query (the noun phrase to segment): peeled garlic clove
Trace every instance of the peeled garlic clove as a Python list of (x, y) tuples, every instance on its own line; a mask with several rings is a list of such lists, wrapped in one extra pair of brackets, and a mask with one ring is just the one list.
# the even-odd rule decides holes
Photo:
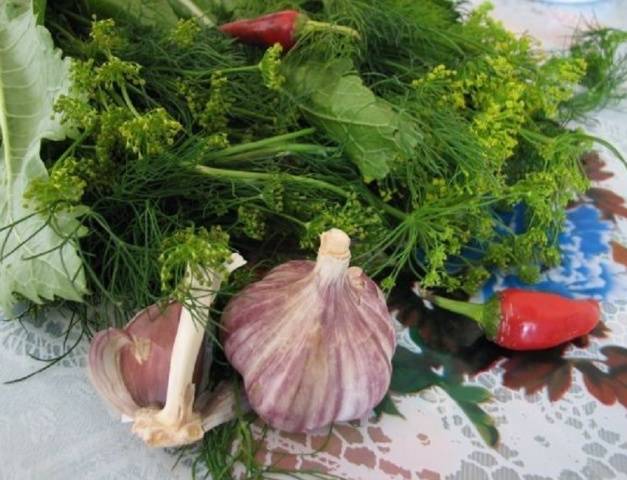
[(248, 286), (229, 303), (223, 315), (225, 353), (228, 359), (243, 377), (247, 396), (253, 410), (272, 427), (292, 432), (311, 431), (338, 421), (345, 421), (364, 417), (383, 397), (388, 389), (391, 377), (391, 360), (395, 347), (395, 334), (385, 300), (378, 286), (357, 267), (350, 267), (349, 237), (341, 230), (333, 229), (321, 235), (321, 244), (316, 261), (292, 261), (275, 268), (261, 280)]

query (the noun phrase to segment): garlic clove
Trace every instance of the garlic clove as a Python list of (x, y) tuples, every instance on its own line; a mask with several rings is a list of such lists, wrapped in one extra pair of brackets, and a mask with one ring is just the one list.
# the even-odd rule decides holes
[[(193, 380), (194, 365), (204, 337), (205, 324), (209, 317), (209, 309), (224, 277), (215, 271), (208, 269), (203, 272), (189, 275), (191, 291), (195, 293), (195, 301), (204, 307), (203, 318), (192, 318), (192, 313), (184, 306), (181, 311), (180, 319), (172, 349), (168, 376), (166, 401), (162, 409), (151, 407), (136, 411), (133, 431), (151, 446), (170, 447), (192, 443), (200, 439), (204, 433), (202, 417), (194, 410), (195, 394), (195, 384)], [(237, 254), (233, 254), (225, 266), (227, 274), (245, 264), (244, 258)]]
[[(141, 407), (150, 406), (163, 406), (166, 399), (171, 354), (183, 306), (177, 302), (171, 302), (163, 308), (159, 305), (152, 305), (137, 313), (123, 329), (110, 329), (98, 333), (92, 341), (89, 357), (89, 371), (92, 382), (98, 391), (116, 411), (131, 418), (134, 411)], [(200, 380), (203, 373), (203, 351), (196, 362), (195, 379)], [(127, 396), (131, 397), (130, 403)]]
[(106, 400), (109, 405), (119, 413), (128, 417), (133, 417), (136, 410), (140, 408), (132, 397), (127, 388), (120, 367), (120, 355), (122, 348), (133, 345), (133, 341), (127, 333), (122, 330), (112, 328), (97, 333), (91, 343), (89, 353), (89, 376), (92, 383), (100, 395)]
[(251, 407), (271, 426), (287, 431), (296, 432), (315, 430), (337, 421), (344, 421), (365, 417), (385, 395), (391, 378), (391, 359), (395, 346), (395, 334), (385, 300), (378, 286), (357, 267), (349, 268), (350, 255), (348, 235), (334, 228), (321, 236), (321, 247), (316, 261), (292, 261), (275, 268), (263, 279), (249, 286), (229, 302), (223, 315), (225, 352), (229, 360), (242, 376)]
[(167, 392), (167, 382), (171, 353), (183, 306), (177, 302), (171, 302), (163, 309), (157, 305), (153, 305), (139, 312), (129, 323), (125, 329), (133, 343), (120, 352), (120, 369), (130, 394), (138, 405), (163, 405), (165, 401)]
[[(198, 315), (192, 316), (192, 312), (183, 304), (172, 302), (162, 309), (155, 305), (142, 310), (122, 329), (110, 329), (96, 334), (90, 347), (89, 364), (90, 377), (97, 390), (117, 411), (133, 420), (133, 432), (151, 446), (169, 447), (187, 444), (199, 440), (207, 430), (235, 417), (236, 394), (234, 390), (222, 386), (198, 399), (196, 394), (200, 380), (209, 369), (210, 361), (203, 361), (204, 354), (202, 348), (210, 307), (223, 279), (222, 275), (208, 269), (195, 275), (187, 275)], [(227, 274), (245, 263), (240, 255), (234, 253), (225, 265)]]

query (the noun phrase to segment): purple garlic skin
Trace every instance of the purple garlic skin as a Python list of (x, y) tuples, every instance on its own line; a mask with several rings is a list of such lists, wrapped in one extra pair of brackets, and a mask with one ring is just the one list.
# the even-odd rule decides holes
[[(90, 372), (93, 378), (101, 378), (93, 382), (105, 398), (118, 410), (131, 417), (138, 408), (152, 406), (163, 406), (166, 400), (170, 364), (173, 346), (179, 324), (182, 305), (177, 302), (172, 302), (163, 308), (157, 305), (152, 305), (137, 313), (122, 330), (112, 328), (98, 332), (92, 341), (89, 356)], [(115, 390), (115, 384), (108, 377), (112, 375), (118, 376), (118, 382), (125, 386), (132, 401), (123, 402), (124, 409), (119, 404), (120, 389)], [(197, 384), (203, 374), (203, 353), (201, 349), (196, 365), (194, 378)], [(118, 367), (107, 370), (102, 366), (111, 361)]]
[(248, 400), (254, 411), (272, 427), (291, 432), (312, 431), (336, 422), (363, 418), (381, 401), (388, 389), (391, 377), (391, 360), (395, 347), (395, 333), (383, 294), (376, 284), (357, 267), (350, 267), (349, 237), (340, 230), (334, 229), (321, 235), (321, 246), (317, 261), (290, 261), (272, 270), (261, 280), (248, 286), (229, 303), (223, 315), (225, 353), (228, 359), (243, 377)]

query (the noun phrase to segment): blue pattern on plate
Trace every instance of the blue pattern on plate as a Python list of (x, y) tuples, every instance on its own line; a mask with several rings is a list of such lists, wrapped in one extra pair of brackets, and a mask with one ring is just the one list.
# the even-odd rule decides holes
[[(595, 298), (599, 300), (607, 300), (621, 289), (619, 283), (624, 287), (624, 269), (612, 261), (610, 239), (614, 227), (611, 222), (602, 219), (600, 211), (592, 204), (583, 204), (567, 211), (566, 226), (558, 238), (562, 255), (561, 265), (543, 272), (539, 281), (534, 285), (527, 284), (512, 274), (497, 272), (485, 283), (480, 292), (482, 299), (490, 298), (497, 291), (512, 287), (557, 293), (572, 298)], [(504, 219), (517, 233), (524, 228), (523, 221), (524, 213), (522, 209), (516, 209), (509, 219)]]

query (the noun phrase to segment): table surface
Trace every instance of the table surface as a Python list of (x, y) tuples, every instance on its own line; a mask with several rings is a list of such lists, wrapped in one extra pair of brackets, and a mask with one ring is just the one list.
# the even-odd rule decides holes
[[(531, 364), (516, 357), (497, 360), (489, 370), (463, 377), (466, 383), (487, 387), (495, 398), (482, 408), (495, 419), (501, 439), (496, 448), (487, 447), (457, 404), (440, 388), (431, 388), (416, 395), (395, 398), (403, 418), (390, 416), (336, 427), (331, 435), (288, 435), (271, 432), (267, 440), (269, 450), (296, 453), (311, 452), (327, 442), (323, 453), (288, 457), (290, 466), (321, 469), (349, 479), (460, 479), (529, 480), (558, 479), (562, 480), (627, 478), (627, 410), (615, 398), (627, 394), (627, 387), (611, 376), (612, 368), (627, 367), (627, 290), (603, 306), (605, 324), (611, 331), (605, 338), (592, 338), (587, 348), (572, 347), (554, 357), (533, 358)], [(87, 343), (82, 340), (74, 351), (55, 366), (25, 382), (0, 386), (0, 480), (56, 479), (191, 479), (191, 453), (178, 462), (172, 451), (146, 448), (104, 405), (88, 382), (85, 367)], [(587, 5), (568, 6), (518, 0), (496, 0), (494, 15), (515, 31), (531, 33), (552, 50), (566, 45), (575, 28), (591, 22), (627, 29), (627, 1), (608, 1)], [(64, 318), (49, 318), (39, 323), (0, 322), (0, 381), (6, 381), (38, 369), (43, 364), (31, 357), (52, 358), (64, 352)], [(593, 163), (596, 208), (614, 221), (613, 233), (615, 269), (624, 273), (627, 253), (619, 244), (627, 245), (627, 208), (611, 192), (627, 192), (627, 175), (624, 168), (606, 152), (600, 151), (603, 163)], [(627, 158), (627, 114), (623, 110), (626, 104), (599, 112), (584, 128), (612, 142)], [(271, 452), (264, 460), (274, 461)], [(70, 336), (68, 346), (77, 339)]]

